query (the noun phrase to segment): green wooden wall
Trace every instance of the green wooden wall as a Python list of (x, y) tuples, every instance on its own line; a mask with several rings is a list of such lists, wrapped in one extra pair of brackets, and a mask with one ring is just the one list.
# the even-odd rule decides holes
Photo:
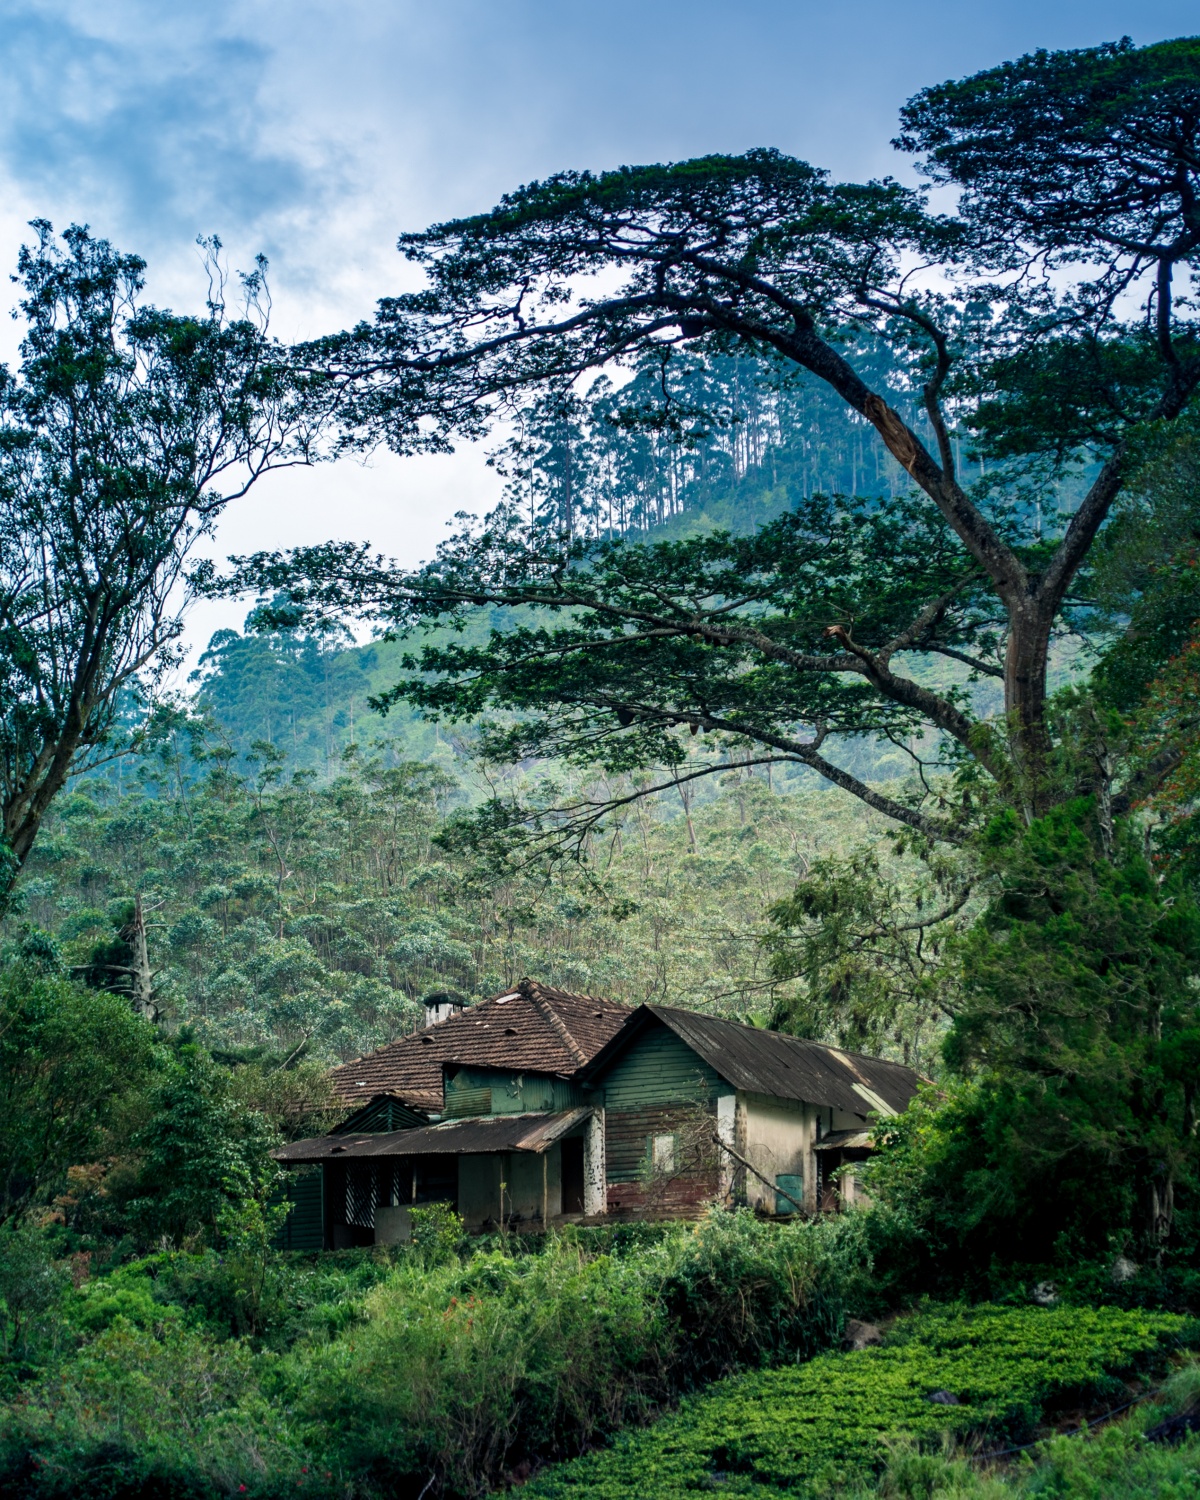
[(448, 1118), (562, 1111), (582, 1105), (585, 1101), (582, 1091), (568, 1081), (536, 1073), (462, 1067), (454, 1076), (447, 1076), (445, 1087), (445, 1113)]
[(617, 1112), (677, 1103), (709, 1103), (717, 1094), (728, 1091), (728, 1087), (713, 1068), (688, 1047), (673, 1031), (660, 1022), (654, 1022), (641, 1031), (597, 1081), (603, 1090), (606, 1110)]
[(399, 1101), (385, 1096), (372, 1099), (332, 1130), (331, 1134), (390, 1132), (394, 1130), (420, 1127), (428, 1123), (425, 1116), (407, 1108)]
[(290, 1173), (286, 1188), (286, 1197), (293, 1205), (276, 1240), (280, 1248), (301, 1251), (319, 1251), (323, 1249), (324, 1230), (323, 1213), (323, 1167), (303, 1173)]

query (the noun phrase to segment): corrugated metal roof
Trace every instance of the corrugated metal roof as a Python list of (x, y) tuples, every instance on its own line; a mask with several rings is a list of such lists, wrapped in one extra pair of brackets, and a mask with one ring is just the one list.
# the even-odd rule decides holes
[(441, 1109), (443, 1064), (449, 1062), (570, 1076), (600, 1051), (632, 1013), (629, 1008), (615, 1001), (572, 995), (523, 978), (515, 989), (469, 1007), (447, 1020), (406, 1037), (331, 1071), (330, 1078), (341, 1100), (354, 1107), (375, 1095), (390, 1093), (427, 1110)]
[(846, 1130), (831, 1132), (814, 1145), (813, 1149), (818, 1152), (848, 1149), (869, 1149), (873, 1147), (874, 1129)]
[(658, 1005), (646, 1005), (634, 1014), (635, 1020), (594, 1059), (587, 1076), (598, 1078), (604, 1066), (651, 1017), (666, 1025), (735, 1089), (835, 1108), (866, 1118), (871, 1114), (889, 1115), (902, 1112), (918, 1088), (919, 1075), (903, 1065), (842, 1050), (711, 1016)]
[(318, 1137), (286, 1145), (273, 1153), (277, 1160), (287, 1165), (384, 1157), (448, 1154), (489, 1154), (508, 1151), (540, 1153), (591, 1117), (591, 1108), (579, 1108), (568, 1111), (447, 1121), (433, 1126), (382, 1133)]

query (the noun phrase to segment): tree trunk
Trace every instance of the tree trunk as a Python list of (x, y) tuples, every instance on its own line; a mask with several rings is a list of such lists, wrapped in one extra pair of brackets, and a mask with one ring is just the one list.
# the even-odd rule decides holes
[(149, 960), (146, 928), (142, 900), (140, 894), (135, 897), (135, 913), (129, 936), (132, 955), (131, 991), (133, 1010), (147, 1020), (153, 1022), (158, 1020), (158, 1009), (153, 996), (153, 978)]
[(1044, 811), (1048, 796), (1047, 776), (1050, 742), (1045, 720), (1049, 639), (1052, 625), (1036, 597), (1031, 597), (1010, 611), (1010, 627), (1004, 667), (1004, 696), (1009, 738), (1019, 785), (1020, 798), (1030, 818)]

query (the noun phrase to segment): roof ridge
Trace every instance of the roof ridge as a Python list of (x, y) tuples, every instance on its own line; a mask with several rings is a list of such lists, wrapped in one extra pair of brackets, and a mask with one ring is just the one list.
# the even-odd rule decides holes
[(517, 990), (526, 1000), (530, 1002), (559, 1038), (578, 1065), (583, 1066), (588, 1060), (586, 1053), (575, 1038), (536, 982), (526, 976), (518, 981)]

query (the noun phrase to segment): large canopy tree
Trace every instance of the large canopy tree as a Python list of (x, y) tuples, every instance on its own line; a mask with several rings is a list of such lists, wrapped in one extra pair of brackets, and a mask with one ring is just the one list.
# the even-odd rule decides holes
[(30, 853), (49, 804), (69, 777), (104, 755), (140, 677), (144, 686), (169, 660), (188, 595), (184, 571), (188, 555), (222, 510), (270, 468), (308, 461), (312, 450), (309, 422), (292, 396), (285, 353), (268, 335), (254, 304), (263, 300), (263, 263), (245, 280), (246, 315), (226, 317), (216, 242), (209, 243), (211, 282), (206, 313), (187, 317), (139, 304), (145, 264), (75, 226), (57, 242), (48, 224), (38, 221), (36, 243), (22, 250), (17, 271), (25, 329), (17, 371), (0, 371), (0, 780), (5, 888)]
[[(357, 608), (391, 625), (454, 620), (472, 606), (537, 606), (530, 623), (498, 629), (486, 643), (431, 646), (396, 692), (442, 714), (517, 714), (502, 738), (513, 753), (554, 751), (619, 768), (678, 758), (678, 727), (739, 736), (765, 756), (799, 760), (928, 834), (954, 836), (954, 817), (885, 798), (825, 758), (830, 733), (934, 730), (1033, 814), (1050, 802), (1047, 666), (1052, 640), (1096, 538), (1148, 440), (1180, 419), (1200, 382), (1200, 352), (1192, 296), (1200, 246), (1200, 39), (1136, 48), (1129, 42), (1036, 55), (919, 93), (903, 110), (898, 148), (914, 155), (949, 211), (891, 180), (853, 186), (775, 151), (555, 178), (514, 191), (492, 212), (401, 237), (400, 250), (427, 273), (423, 290), (381, 302), (375, 319), (309, 350), (314, 392), (340, 401), (349, 442), (434, 450), (478, 433), (537, 389), (559, 394), (601, 368), (659, 360), (661, 401), (626, 414), (629, 421), (672, 421), (671, 350), (750, 353), (825, 382), (854, 420), (870, 424), (912, 482), (912, 497), (894, 505), (813, 498), (755, 536), (640, 546), (531, 531), (513, 506), (465, 532), (419, 574), (403, 574), (352, 545), (246, 560), (236, 583), (287, 588), (312, 610)], [(980, 725), (961, 690), (934, 690), (912, 662), (934, 654), (1002, 682), (1006, 725)], [(909, 370), (914, 407), (907, 414), (867, 379), (880, 340)], [(1034, 492), (1053, 516), (1073, 469), (1077, 500), (1062, 525), (1039, 532), (1021, 500)], [(990, 463), (985, 482), (968, 483), (960, 464), (961, 437)]]

